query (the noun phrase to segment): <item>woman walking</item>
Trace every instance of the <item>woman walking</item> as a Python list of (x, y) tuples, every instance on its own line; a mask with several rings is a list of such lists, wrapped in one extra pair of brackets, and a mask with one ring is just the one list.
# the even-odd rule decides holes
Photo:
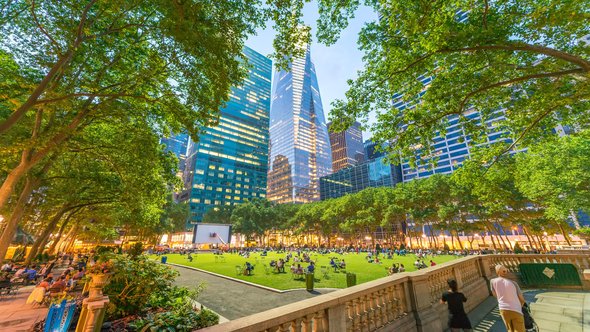
[(447, 282), (450, 289), (442, 294), (441, 303), (445, 303), (448, 305), (449, 315), (449, 321), (448, 325), (452, 332), (456, 332), (463, 331), (467, 332), (472, 330), (472, 325), (464, 309), (463, 304), (467, 300), (464, 294), (458, 291), (458, 286), (456, 280), (450, 278)]

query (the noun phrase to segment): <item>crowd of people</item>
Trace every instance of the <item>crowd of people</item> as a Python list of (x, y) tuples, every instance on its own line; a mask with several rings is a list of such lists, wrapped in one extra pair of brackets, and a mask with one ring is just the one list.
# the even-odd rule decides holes
[(21, 265), (8, 261), (0, 267), (0, 293), (5, 294), (15, 293), (21, 286), (35, 285), (33, 290), (26, 303), (43, 303), (51, 297), (57, 297), (75, 289), (80, 280), (86, 275), (86, 267), (89, 257), (81, 254), (75, 255), (62, 254), (50, 262), (42, 264)]

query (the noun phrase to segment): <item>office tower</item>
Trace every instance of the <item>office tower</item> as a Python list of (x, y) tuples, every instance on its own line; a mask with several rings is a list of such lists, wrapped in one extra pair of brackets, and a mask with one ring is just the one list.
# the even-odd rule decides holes
[(365, 160), (365, 155), (362, 138), (362, 133), (360, 123), (356, 122), (346, 130), (341, 132), (332, 132), (331, 127), (331, 123), (328, 122), (329, 136), (332, 154), (332, 169), (334, 173), (341, 169), (356, 165)]
[(215, 206), (240, 204), (245, 201), (266, 196), (268, 160), (268, 135), (272, 65), (271, 60), (245, 46), (243, 53), (248, 58), (249, 72), (242, 85), (231, 88), (230, 98), (225, 107), (220, 110), (219, 124), (215, 127), (205, 128), (205, 132), (191, 148), (191, 153), (186, 161), (190, 171), (185, 172), (186, 183), (191, 185), (189, 202), (191, 215), (190, 221), (194, 223), (201, 222), (206, 211)]
[(364, 142), (364, 148), (365, 156), (366, 160), (371, 160), (385, 155), (385, 152), (377, 149), (379, 145), (379, 144), (369, 139)]
[(290, 65), (290, 71), (279, 71), (275, 73), (270, 119), (270, 159), (268, 179), (268, 200), (280, 203), (303, 203), (319, 200), (319, 178), (331, 173), (332, 161), (328, 133), (324, 116), (319, 88), (314, 65), (311, 60), (309, 45), (303, 57), (294, 59)]
[(165, 145), (165, 152), (172, 152), (177, 157), (179, 161), (178, 166), (179, 171), (179, 175), (183, 173), (185, 168), (185, 162), (187, 155), (187, 148), (189, 140), (189, 135), (184, 133), (173, 136), (161, 138), (160, 143)]
[(321, 200), (332, 198), (337, 198), (349, 194), (358, 192), (369, 187), (379, 187), (388, 186), (393, 187), (398, 183), (402, 182), (401, 170), (399, 165), (388, 164), (384, 163), (385, 156), (381, 156), (341, 170), (320, 178), (320, 194)]

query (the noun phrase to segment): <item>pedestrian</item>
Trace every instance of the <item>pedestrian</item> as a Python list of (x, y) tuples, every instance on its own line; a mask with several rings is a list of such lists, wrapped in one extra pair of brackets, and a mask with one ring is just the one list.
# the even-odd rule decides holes
[(467, 299), (464, 294), (458, 291), (458, 285), (455, 279), (449, 279), (447, 283), (450, 289), (442, 294), (441, 303), (445, 303), (448, 305), (449, 317), (448, 325), (452, 332), (456, 332), (463, 331), (467, 332), (472, 330), (472, 325), (464, 309), (463, 304)]
[(525, 327), (524, 318), (522, 310), (522, 306), (526, 303), (519, 287), (515, 282), (507, 278), (509, 271), (504, 265), (496, 265), (495, 270), (498, 277), (491, 280), (490, 283), (491, 289), (493, 296), (497, 298), (500, 314), (508, 332), (526, 332)]

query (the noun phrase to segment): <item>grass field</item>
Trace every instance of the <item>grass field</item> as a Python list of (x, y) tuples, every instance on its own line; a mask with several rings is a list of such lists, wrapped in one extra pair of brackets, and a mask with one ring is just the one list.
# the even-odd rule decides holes
[[(206, 253), (192, 254), (193, 261), (189, 262), (186, 255), (174, 254), (167, 254), (168, 262), (197, 268), (281, 290), (300, 288), (305, 288), (304, 278), (295, 279), (289, 270), (292, 260), (284, 265), (286, 273), (277, 273), (269, 267), (268, 272), (264, 265), (269, 266), (270, 261), (285, 257), (284, 253), (278, 254), (270, 251), (266, 257), (262, 256), (258, 253), (251, 254), (248, 259), (236, 254), (225, 254), (221, 256)], [(392, 259), (383, 259), (381, 264), (369, 263), (365, 259), (366, 253), (337, 254), (333, 253), (323, 255), (311, 253), (311, 259), (316, 262), (316, 271), (314, 275), (315, 288), (346, 288), (346, 273), (336, 272), (329, 266), (330, 257), (346, 260), (346, 271), (357, 274), (357, 284), (366, 282), (387, 276), (387, 269), (394, 263), (402, 263), (408, 272), (416, 270), (413, 265), (416, 255), (396, 256)], [(256, 266), (252, 275), (238, 275), (236, 266), (243, 266), (247, 261)], [(453, 260), (453, 256), (446, 255), (434, 257), (434, 262), (441, 263)], [(326, 266), (327, 276), (322, 273), (322, 266)], [(310, 264), (302, 263), (301, 267), (305, 268)], [(160, 260), (154, 254), (152, 258)], [(427, 264), (431, 258), (424, 260)]]

